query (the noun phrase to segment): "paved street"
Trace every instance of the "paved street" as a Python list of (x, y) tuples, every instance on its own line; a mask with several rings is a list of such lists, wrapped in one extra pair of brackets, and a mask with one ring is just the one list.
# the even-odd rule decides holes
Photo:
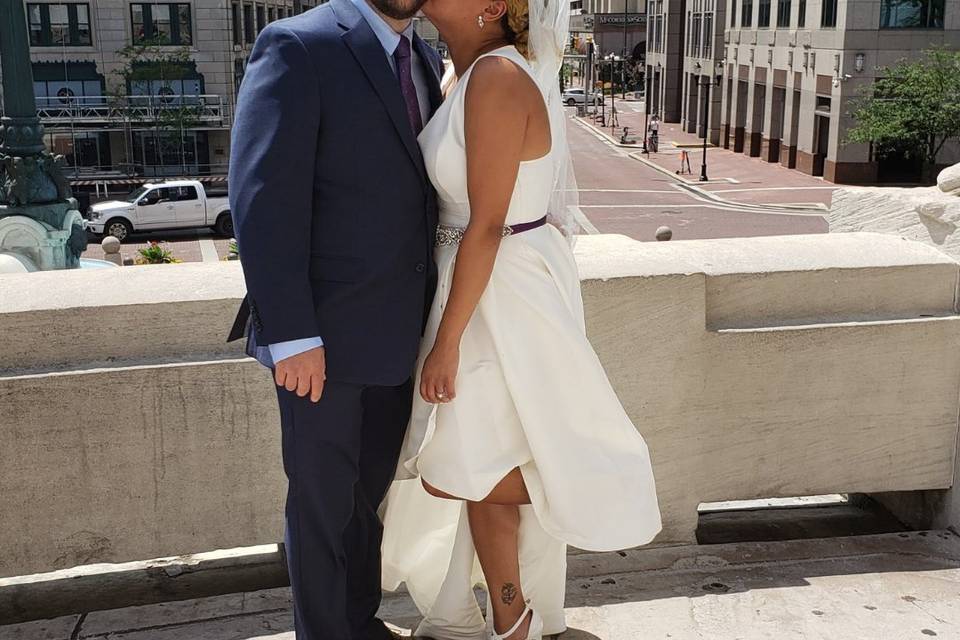
[[(654, 240), (657, 227), (670, 226), (674, 240), (827, 232), (827, 224), (821, 215), (835, 186), (821, 180), (722, 149), (708, 150), (709, 184), (698, 183), (701, 153), (694, 135), (681, 132), (678, 125), (662, 124), (659, 153), (644, 156), (639, 149), (619, 147), (588, 122), (574, 118), (570, 108), (568, 129), (581, 195), (581, 207), (592, 233), (622, 233), (639, 240)], [(214, 261), (226, 256), (228, 242), (205, 229), (137, 234), (122, 247), (124, 256), (135, 259), (137, 250), (152, 240), (164, 241), (176, 257), (185, 262)], [(621, 124), (638, 132), (643, 130), (642, 102), (617, 102)], [(688, 145), (693, 176), (678, 176), (673, 173), (679, 165), (680, 149), (676, 145)], [(102, 258), (99, 240), (93, 240), (85, 257)]]
[[(568, 128), (581, 195), (582, 210), (600, 233), (624, 233), (638, 240), (653, 240), (658, 226), (665, 225), (673, 229), (673, 240), (827, 232), (827, 223), (817, 210), (793, 212), (782, 208), (794, 205), (821, 208), (828, 205), (834, 186), (821, 180), (722, 149), (708, 149), (708, 174), (711, 180), (707, 185), (698, 182), (702, 153), (699, 148), (689, 150), (693, 176), (673, 174), (679, 166), (680, 150), (674, 143), (689, 145), (698, 143), (696, 137), (679, 131), (679, 125), (665, 124), (661, 125), (659, 153), (645, 156), (637, 148), (624, 148), (614, 144), (586, 122), (572, 118)], [(636, 132), (643, 131), (642, 102), (617, 102), (621, 123)]]

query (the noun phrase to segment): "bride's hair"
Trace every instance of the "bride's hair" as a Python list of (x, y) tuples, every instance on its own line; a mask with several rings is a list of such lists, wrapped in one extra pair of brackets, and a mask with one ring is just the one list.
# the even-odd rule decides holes
[(502, 19), (502, 26), (511, 44), (525, 57), (529, 57), (529, 7), (528, 0), (506, 0), (507, 12)]

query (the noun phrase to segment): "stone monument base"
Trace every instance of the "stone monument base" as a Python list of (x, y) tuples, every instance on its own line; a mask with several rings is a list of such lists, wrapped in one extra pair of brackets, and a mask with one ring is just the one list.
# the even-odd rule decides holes
[[(68, 245), (75, 226), (79, 225), (82, 230), (85, 225), (80, 212), (75, 209), (69, 209), (63, 217), (60, 229), (29, 216), (13, 215), (0, 218), (0, 255), (8, 254), (18, 258), (25, 258), (34, 268), (25, 270), (54, 270), (75, 268), (79, 266), (79, 257), (75, 255)], [(4, 209), (0, 207), (0, 217)]]
[(830, 232), (855, 232), (862, 231), (888, 233), (934, 246), (955, 259), (960, 260), (960, 198), (957, 190), (960, 186), (960, 164), (943, 170), (938, 179), (938, 186), (913, 188), (874, 187), (860, 188), (841, 188), (834, 192), (828, 219)]

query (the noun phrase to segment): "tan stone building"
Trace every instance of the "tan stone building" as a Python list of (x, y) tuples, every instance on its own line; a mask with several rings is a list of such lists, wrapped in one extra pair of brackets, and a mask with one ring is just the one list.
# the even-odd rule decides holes
[[(960, 3), (950, 0), (651, 0), (648, 5), (650, 46), (647, 61), (651, 113), (657, 112), (667, 121), (683, 123), (685, 130), (702, 135), (706, 86), (710, 86), (709, 136), (713, 143), (836, 182), (861, 183), (908, 180), (914, 177), (903, 161), (894, 156), (880, 161), (869, 144), (846, 144), (846, 133), (853, 125), (849, 112), (850, 100), (877, 77), (878, 69), (904, 58), (917, 58), (923, 50), (939, 45), (960, 46)], [(958, 150), (955, 144), (944, 149), (942, 163), (957, 162)]]
[[(226, 174), (229, 155), (230, 133), (237, 91), (256, 36), (269, 23), (309, 9), (322, 2), (315, 0), (185, 0), (178, 2), (141, 2), (126, 0), (24, 0), (31, 45), (35, 94), (50, 150), (66, 157), (68, 174), (76, 180), (118, 179), (172, 175), (214, 176)], [(124, 58), (123, 51), (149, 41), (161, 42), (163, 53), (185, 51), (187, 60), (176, 65), (150, 65)], [(417, 30), (434, 45), (438, 41), (436, 30), (425, 20), (417, 20)], [(122, 71), (138, 66), (135, 80), (123, 76)], [(170, 116), (179, 112), (188, 114), (180, 118)]]

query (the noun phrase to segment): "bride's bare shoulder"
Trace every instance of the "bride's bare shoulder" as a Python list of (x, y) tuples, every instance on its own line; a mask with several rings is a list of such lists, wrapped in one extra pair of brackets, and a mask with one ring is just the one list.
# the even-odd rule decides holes
[(528, 72), (512, 59), (498, 55), (488, 55), (478, 60), (471, 71), (466, 90), (466, 99), (468, 103), (508, 100), (515, 105), (519, 101), (529, 99), (532, 105), (540, 96), (539, 90)]

